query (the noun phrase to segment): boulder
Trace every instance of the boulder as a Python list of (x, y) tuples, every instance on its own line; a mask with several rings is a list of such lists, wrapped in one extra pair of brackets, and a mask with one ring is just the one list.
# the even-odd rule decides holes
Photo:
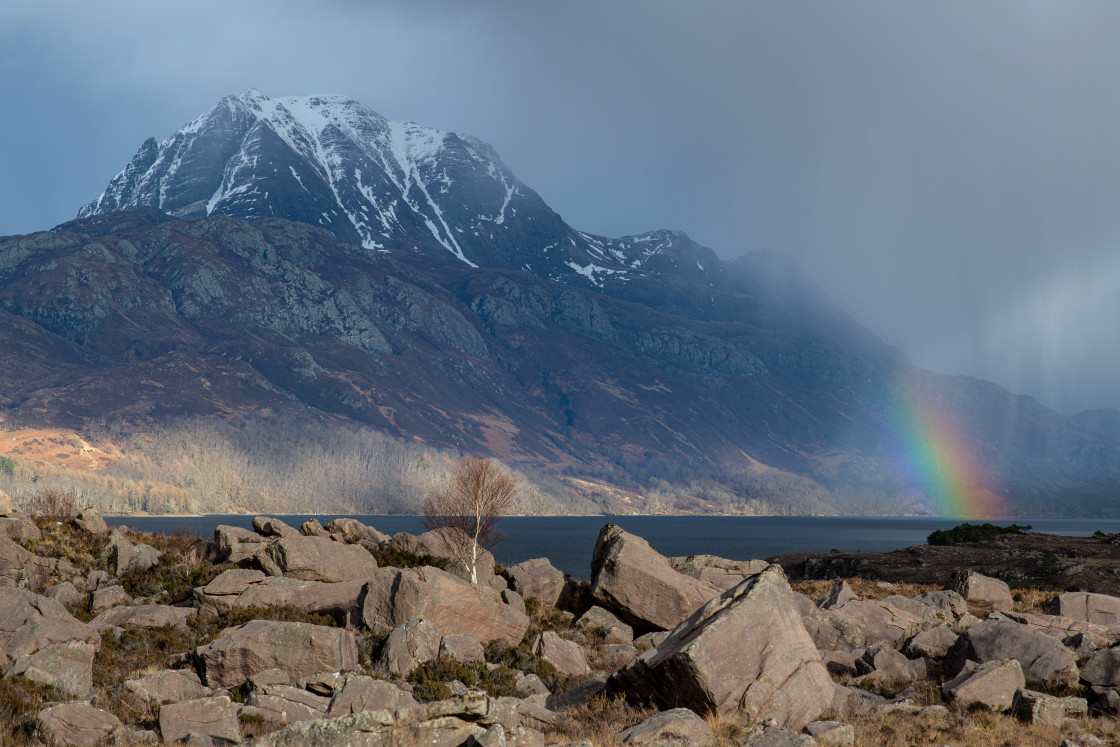
[(967, 602), (975, 603), (984, 608), (990, 610), (1009, 611), (1013, 610), (1014, 602), (1010, 589), (1006, 583), (1000, 580), (986, 576), (970, 570), (957, 570), (951, 577), (946, 589), (954, 591), (961, 595)]
[(688, 708), (677, 708), (659, 713), (640, 723), (621, 732), (618, 736), (619, 744), (649, 747), (716, 747), (717, 740), (704, 720)]
[(163, 670), (142, 677), (126, 680), (123, 689), (144, 702), (152, 702), (162, 704), (179, 702), (211, 696), (211, 690), (201, 684), (201, 680), (193, 670), (185, 669)]
[(51, 686), (74, 698), (86, 698), (92, 690), (92, 668), (96, 647), (83, 641), (72, 640), (47, 646), (32, 654), (28, 654), (17, 658), (5, 674), (5, 678), (21, 676), (38, 683)]
[(110, 713), (81, 702), (70, 702), (54, 705), (40, 712), (36, 718), (37, 733), (41, 742), (51, 747), (96, 747), (113, 742), (123, 732), (123, 725), (117, 717)]
[(485, 660), (485, 652), (483, 646), (474, 636), (463, 634), (451, 634), (442, 636), (439, 646), (439, 657), (451, 659), (464, 663)]
[(99, 630), (109, 627), (148, 629), (155, 628), (171, 628), (185, 632), (189, 630), (190, 623), (197, 613), (196, 609), (157, 604), (145, 604), (133, 606), (112, 608), (100, 614), (89, 623), (94, 629)]
[(1120, 597), (1096, 593), (1080, 592), (1068, 592), (1056, 596), (1050, 603), (1050, 611), (1056, 615), (1090, 623), (1102, 625), (1120, 625)]
[(91, 595), (87, 611), (95, 615), (114, 607), (131, 604), (134, 599), (119, 585), (115, 584), (96, 589)]
[(109, 535), (111, 530), (99, 512), (92, 508), (86, 508), (79, 512), (77, 516), (73, 521), (74, 525), (92, 535), (96, 537), (103, 537)]
[(82, 606), (86, 599), (86, 594), (82, 593), (71, 581), (64, 581), (51, 587), (44, 592), (44, 595), (54, 600), (66, 608), (74, 608)]
[(392, 629), (418, 616), (430, 620), (445, 634), (469, 634), (485, 644), (498, 639), (514, 647), (521, 641), (529, 625), (528, 616), (503, 602), (499, 593), (487, 587), (474, 586), (447, 572), (428, 566), (404, 569), (380, 568), (362, 590), (362, 621), (373, 631)]
[(610, 612), (598, 606), (593, 606), (574, 622), (575, 627), (584, 630), (602, 630), (603, 643), (614, 644), (633, 644), (633, 630), (631, 626), (627, 625)]
[(811, 736), (786, 729), (771, 721), (767, 721), (756, 724), (747, 734), (741, 747), (813, 747), (818, 744)]
[(347, 630), (303, 623), (254, 620), (225, 633), (206, 646), (199, 647), (197, 655), (203, 666), (206, 685), (217, 688), (229, 688), (242, 684), (256, 673), (273, 668), (285, 669), (294, 680), (317, 672), (352, 670), (357, 669), (358, 651), (353, 634)]
[(393, 712), (386, 710), (367, 710), (334, 718), (302, 722), (257, 738), (254, 742), (255, 747), (304, 747), (308, 745), (348, 745), (352, 747), (403, 747), (407, 745), (431, 745), (435, 747), (449, 747), (468, 744), (499, 745), (506, 743), (502, 721), (512, 715), (516, 720), (516, 713), (500, 700), (482, 696), (448, 699)]
[(267, 538), (280, 537), (301, 537), (301, 533), (281, 520), (275, 518), (263, 516), (256, 516), (252, 521), (253, 529), (262, 536)]
[(420, 618), (415, 618), (392, 630), (382, 647), (376, 668), (380, 671), (395, 677), (404, 678), (418, 665), (437, 658), (439, 654), (442, 634), (432, 621)]
[(294, 536), (282, 538), (267, 545), (256, 557), (265, 573), (271, 576), (284, 576), (301, 580), (333, 583), (368, 579), (377, 568), (377, 562), (367, 550), (359, 545), (347, 545), (319, 537)]
[(505, 574), (511, 584), (511, 588), (524, 598), (535, 597), (547, 609), (555, 606), (565, 586), (564, 573), (553, 567), (547, 558), (536, 558), (519, 563), (506, 569)]
[(28, 517), (24, 516), (0, 517), (0, 536), (8, 539), (20, 545), (29, 540), (37, 542), (41, 539), (42, 533), (36, 524)]
[(364, 585), (362, 580), (333, 583), (325, 583), (301, 580), (279, 576), (267, 577), (261, 574), (260, 579), (249, 582), (248, 578), (223, 580), (219, 590), (226, 588), (232, 590), (244, 582), (244, 590), (237, 594), (227, 593), (210, 593), (211, 586), (194, 589), (195, 604), (202, 615), (220, 615), (235, 609), (246, 609), (252, 607), (268, 608), (292, 605), (311, 611), (342, 611), (356, 615), (360, 607), (359, 599)]
[(818, 600), (817, 607), (821, 609), (830, 609), (841, 606), (848, 602), (861, 599), (850, 586), (846, 580), (842, 580)]
[(910, 656), (938, 659), (943, 658), (956, 642), (959, 636), (946, 625), (936, 625), (917, 634), (906, 643), (906, 651)]
[(10, 497), (0, 489), (0, 518), (7, 518), (12, 516), (15, 512), (15, 507)]
[(1104, 625), (1077, 620), (1067, 617), (1043, 614), (1004, 612), (993, 612), (987, 620), (1006, 620), (1024, 625), (1062, 640), (1078, 634), (1088, 634), (1108, 641), (1110, 646), (1120, 641), (1120, 625)]
[(268, 720), (285, 724), (325, 717), (330, 698), (318, 695), (301, 688), (284, 685), (268, 685), (254, 689), (244, 703)]
[[(416, 543), (419, 547), (418, 555), (426, 555), (452, 562), (446, 567), (449, 572), (469, 581), (469, 571), (461, 564), (444, 537), (441, 530), (436, 529), (428, 531), (414, 538)], [(495, 562), (494, 556), (484, 548), (480, 548), (480, 553), (476, 563), (476, 572), (480, 582), (493, 576), (493, 570)], [(402, 535), (394, 535), (394, 540)]]
[(416, 707), (417, 703), (410, 693), (404, 691), (387, 681), (352, 673), (346, 675), (341, 687), (331, 700), (326, 715), (330, 718), (363, 711), (378, 710), (395, 711), (399, 709)]
[(1012, 714), (1019, 719), (1033, 725), (1041, 725), (1061, 728), (1067, 716), (1087, 716), (1087, 702), (1084, 698), (1072, 697), (1059, 697), (1035, 691), (1021, 689), (1016, 691), (1011, 708)]
[(946, 699), (964, 707), (979, 705), (994, 711), (1003, 712), (1011, 707), (1016, 691), (1025, 687), (1024, 673), (1019, 661), (1014, 659), (988, 661), (981, 663), (971, 661), (967, 662), (961, 672), (942, 685), (942, 694)]
[(335, 518), (326, 525), (325, 532), (329, 535), (340, 536), (345, 542), (355, 544), (364, 540), (377, 544), (390, 540), (389, 536), (352, 518)]
[(852, 745), (855, 741), (855, 732), (852, 725), (836, 721), (817, 721), (806, 725), (804, 732), (813, 738), (817, 744), (823, 747), (838, 747), (842, 745)]
[(990, 619), (974, 625), (963, 633), (946, 656), (945, 667), (948, 674), (959, 672), (966, 659), (982, 663), (1015, 658), (1021, 664), (1028, 685), (1046, 690), (1076, 687), (1079, 677), (1076, 656), (1057, 639), (1023, 625), (1006, 620)]
[(113, 530), (109, 535), (108, 560), (109, 570), (111, 574), (119, 578), (134, 570), (141, 572), (149, 570), (157, 564), (163, 555), (158, 550), (144, 543), (134, 544), (119, 528)]
[(667, 559), (671, 567), (678, 572), (708, 584), (718, 590), (723, 591), (734, 587), (747, 578), (761, 572), (769, 564), (764, 560), (755, 560), (739, 561), (726, 559), (711, 555), (692, 555), (684, 557), (673, 557)]
[(1080, 672), (1080, 678), (1091, 686), (1102, 688), (1120, 688), (1120, 648), (1113, 648), (1098, 651), (1091, 655)]
[(630, 625), (643, 631), (672, 629), (719, 592), (715, 587), (674, 570), (665, 557), (654, 551), (644, 539), (628, 533), (614, 524), (606, 524), (599, 533), (592, 561), (592, 595), (596, 601), (617, 614)]
[(242, 741), (239, 724), (235, 709), (229, 697), (224, 695), (196, 699), (164, 705), (159, 712), (159, 725), (163, 741), (169, 743), (185, 740), (193, 734), (213, 740), (223, 740), (239, 745)]
[(863, 648), (878, 643), (887, 643), (900, 649), (903, 643), (921, 630), (922, 620), (913, 614), (880, 600), (853, 600), (839, 607), (818, 611), (804, 617), (804, 625), (819, 649), (826, 650), (837, 650)]
[(501, 598), (504, 602), (523, 614), (527, 614), (527, 610), (523, 599), (520, 594), (510, 589), (500, 591)]
[(83, 641), (96, 646), (100, 646), (100, 636), (98, 632), (75, 618), (57, 602), (47, 597), (35, 594), (25, 589), (0, 588), (0, 651), (9, 657), (14, 658), (33, 653), (46, 646), (73, 640)]
[(744, 726), (768, 717), (789, 728), (799, 729), (829, 707), (834, 695), (833, 684), (800, 618), (787, 579), (779, 566), (773, 565), (704, 605), (672, 631), (666, 640), (616, 672), (609, 680), (609, 690), (626, 693), (635, 702), (650, 702), (661, 708), (685, 707)]
[(41, 591), (49, 585), (59, 562), (52, 558), (44, 558), (37, 556), (7, 537), (0, 536), (0, 587), (18, 587), (35, 591)]
[(310, 518), (301, 525), (301, 531), (304, 536), (330, 537), (330, 532), (328, 532), (316, 518)]
[(545, 631), (542, 635), (538, 636), (533, 645), (533, 653), (552, 664), (563, 674), (572, 675), (582, 675), (589, 674), (591, 670), (587, 662), (585, 653), (579, 644), (562, 638), (553, 631)]

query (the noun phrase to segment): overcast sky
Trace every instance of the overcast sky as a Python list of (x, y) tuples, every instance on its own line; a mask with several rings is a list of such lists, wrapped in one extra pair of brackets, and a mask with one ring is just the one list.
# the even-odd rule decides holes
[(576, 228), (616, 237), (657, 228), (682, 229), (727, 259), (759, 248), (790, 253), (853, 316), (929, 370), (985, 377), (1067, 413), (1120, 401), (1120, 2), (866, 2), (590, 0), (551, 2), (193, 0), (189, 3), (56, 1), (0, 4), (0, 234), (27, 233), (68, 220), (123, 167), (146, 137), (164, 138), (227, 95), (254, 86), (270, 96), (337, 93), (354, 97), (388, 117), (473, 134), (493, 144), (516, 174)]

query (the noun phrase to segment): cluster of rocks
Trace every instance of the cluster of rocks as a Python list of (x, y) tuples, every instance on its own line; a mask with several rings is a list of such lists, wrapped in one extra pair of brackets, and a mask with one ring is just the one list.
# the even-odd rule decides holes
[[(477, 585), (466, 582), (463, 567), (379, 567), (379, 557), (448, 557), (438, 534), (386, 536), (352, 519), (306, 523), (298, 530), (267, 516), (254, 518), (252, 531), (224, 525), (191, 552), (229, 567), (175, 606), (131, 597), (116, 581), (131, 570), (158, 565), (160, 554), (87, 512), (74, 521), (85, 531), (106, 538), (108, 570), (79, 574), (73, 564), (36, 556), (13, 539), (39, 531), (33, 523), (2, 504), (0, 547), (0, 671), (54, 687), (70, 700), (46, 706), (35, 720), (39, 740), (60, 745), (124, 742), (242, 743), (248, 724), (272, 724), (274, 729), (252, 741), (261, 745), (334, 744), (540, 745), (565, 712), (600, 693), (655, 707), (657, 715), (617, 735), (621, 745), (717, 744), (704, 716), (741, 727), (745, 745), (853, 744), (855, 716), (900, 711), (945, 719), (948, 706), (1006, 711), (1030, 723), (1061, 725), (1068, 717), (1120, 715), (1120, 598), (1082, 592), (1057, 595), (1050, 615), (1016, 613), (1006, 584), (971, 572), (956, 574), (941, 592), (863, 600), (844, 582), (815, 601), (792, 590), (780, 565), (703, 556), (666, 559), (641, 539), (610, 523), (599, 532), (588, 591), (540, 558), (494, 573), (493, 557), (483, 557)], [(167, 669), (140, 673), (120, 685), (121, 692), (158, 714), (158, 729), (123, 724), (99, 703), (92, 684), (93, 657), (106, 636), (137, 628), (189, 628), (194, 618), (281, 605), (334, 613), (341, 626), (258, 619), (225, 630), (192, 652), (169, 652)], [(516, 647), (526, 641), (533, 654), (580, 685), (552, 693), (536, 673), (516, 671), (516, 696), (494, 697), (453, 680), (446, 700), (420, 703), (407, 676), (423, 663), (444, 659), (495, 670), (501, 665), (486, 661), (487, 644)], [(564, 602), (570, 609), (552, 616), (565, 624), (528, 636), (527, 598), (546, 610)], [(915, 705), (923, 686), (941, 691), (944, 704)], [(67, 610), (82, 604), (95, 616), (83, 623)]]

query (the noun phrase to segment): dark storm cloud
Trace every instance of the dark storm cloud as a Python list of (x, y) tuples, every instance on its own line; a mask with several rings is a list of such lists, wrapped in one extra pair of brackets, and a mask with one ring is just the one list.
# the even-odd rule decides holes
[(986, 377), (1066, 411), (1119, 402), (1120, 355), (1114, 321), (1120, 314), (1120, 52), (1120, 6), (1114, 3), (628, 2), (191, 3), (52, 3), (0, 9), (0, 76), (8, 100), (3, 123), (0, 233), (27, 232), (65, 220), (100, 191), (146, 136), (164, 137), (226, 95), (254, 86), (271, 95), (335, 92), (351, 95), (390, 117), (474, 134), (494, 144), (511, 168), (572, 224), (614, 236), (660, 227), (683, 229), (727, 258), (758, 248), (789, 252), (851, 313), (928, 369)]

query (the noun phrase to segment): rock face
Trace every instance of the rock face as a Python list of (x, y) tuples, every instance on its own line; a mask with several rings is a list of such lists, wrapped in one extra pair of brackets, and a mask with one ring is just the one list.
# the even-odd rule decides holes
[(1103, 625), (1120, 625), (1120, 597), (1094, 593), (1082, 592), (1068, 592), (1056, 596), (1051, 603), (1051, 611), (1057, 615), (1085, 622)]
[(1113, 648), (1095, 652), (1085, 664), (1081, 672), (1081, 679), (1093, 686), (1104, 688), (1120, 688), (1120, 648)]
[(347, 581), (366, 580), (377, 568), (377, 562), (366, 549), (358, 545), (350, 545), (319, 537), (285, 536), (269, 545), (256, 556), (266, 574), (273, 576), (281, 575), (301, 580), (331, 583)]
[(975, 704), (981, 705), (993, 711), (1004, 711), (1011, 707), (1016, 691), (1025, 687), (1025, 680), (1023, 670), (1019, 662), (1013, 658), (980, 663), (969, 661), (958, 675), (942, 685), (942, 692), (945, 698), (966, 707)]
[(441, 641), (441, 634), (435, 623), (418, 617), (392, 630), (384, 644), (377, 665), (377, 669), (395, 677), (406, 677), (417, 665), (439, 657)]
[(124, 684), (125, 690), (143, 701), (159, 703), (172, 703), (206, 697), (211, 694), (210, 689), (203, 686), (199, 677), (194, 670), (164, 670), (138, 678), (126, 680)]
[(703, 714), (713, 713), (736, 724), (749, 725), (768, 717), (790, 728), (799, 729), (825, 711), (833, 700), (834, 686), (798, 614), (787, 579), (778, 565), (769, 568), (707, 603), (672, 631), (666, 640), (618, 671), (608, 682), (609, 690), (624, 692), (636, 702), (651, 702), (663, 708), (686, 707)]
[(586, 675), (591, 671), (582, 648), (579, 644), (562, 638), (553, 631), (545, 631), (538, 639), (534, 646), (534, 653), (541, 658), (551, 663), (561, 672), (568, 675)]
[(99, 630), (105, 627), (144, 628), (168, 627), (187, 632), (191, 620), (196, 616), (196, 609), (156, 604), (144, 604), (134, 606), (118, 607), (105, 611), (90, 622), (90, 626)]
[(37, 731), (42, 741), (51, 747), (95, 747), (109, 742), (122, 731), (122, 723), (112, 714), (80, 702), (74, 702), (55, 705), (39, 713), (36, 720)]
[(73, 640), (83, 641), (96, 646), (100, 645), (100, 635), (89, 626), (80, 622), (57, 602), (47, 597), (35, 594), (25, 589), (0, 588), (0, 652), (14, 658), (32, 653), (46, 646)]
[(386, 568), (380, 570), (364, 587), (362, 593), (362, 618), (365, 625), (374, 631), (394, 628), (416, 618), (431, 620), (445, 634), (468, 634), (485, 643), (498, 639), (512, 646), (520, 642), (530, 622), (525, 614), (504, 603), (499, 593), (487, 587), (473, 586), (453, 575), (432, 567), (405, 569)]
[(1000, 580), (986, 576), (970, 570), (964, 570), (954, 573), (946, 589), (958, 592), (967, 602), (974, 602), (990, 609), (1002, 611), (1013, 611), (1014, 601), (1007, 583)]
[(592, 596), (602, 605), (617, 614), (626, 622), (642, 632), (672, 629), (707, 601), (717, 595), (718, 590), (710, 585), (674, 570), (665, 557), (654, 551), (644, 539), (628, 533), (616, 525), (607, 523), (599, 533), (592, 561)]
[(55, 559), (43, 558), (33, 554), (6, 536), (0, 536), (0, 587), (20, 587), (34, 591), (41, 591), (47, 586), (58, 565)]
[(1015, 659), (1021, 664), (1028, 686), (1046, 689), (1071, 688), (1077, 685), (1079, 677), (1076, 656), (1057, 639), (1021, 624), (999, 619), (984, 621), (973, 626), (963, 633), (946, 657), (946, 667), (950, 674), (960, 670), (966, 659), (982, 663), (1010, 659)]
[(33, 681), (54, 687), (71, 697), (80, 698), (87, 697), (92, 689), (92, 666), (96, 650), (93, 645), (80, 641), (74, 640), (47, 646), (34, 653), (17, 658), (4, 677), (22, 676)]
[(357, 668), (358, 653), (353, 634), (346, 630), (302, 623), (254, 620), (226, 633), (207, 645), (199, 648), (197, 654), (203, 664), (207, 686), (225, 689), (240, 685), (256, 673), (273, 668), (282, 668), (294, 677), (306, 676), (317, 672), (353, 670)]
[(804, 618), (806, 628), (820, 650), (836, 650), (864, 648), (875, 643), (886, 643), (898, 647), (922, 629), (922, 619), (883, 600), (852, 600), (841, 606), (812, 613)]
[(764, 570), (768, 564), (765, 560), (735, 561), (711, 555), (691, 555), (691, 556), (667, 558), (671, 567), (678, 572), (704, 582), (721, 591), (732, 588), (747, 578)]
[(524, 598), (535, 597), (547, 608), (554, 607), (564, 589), (565, 583), (564, 574), (553, 566), (547, 558), (536, 558), (519, 563), (506, 569), (505, 574), (510, 580), (512, 588)]
[(329, 704), (327, 714), (329, 718), (365, 711), (378, 710), (394, 711), (401, 708), (410, 708), (415, 706), (416, 702), (410, 693), (405, 692), (389, 682), (355, 674), (348, 674)]

